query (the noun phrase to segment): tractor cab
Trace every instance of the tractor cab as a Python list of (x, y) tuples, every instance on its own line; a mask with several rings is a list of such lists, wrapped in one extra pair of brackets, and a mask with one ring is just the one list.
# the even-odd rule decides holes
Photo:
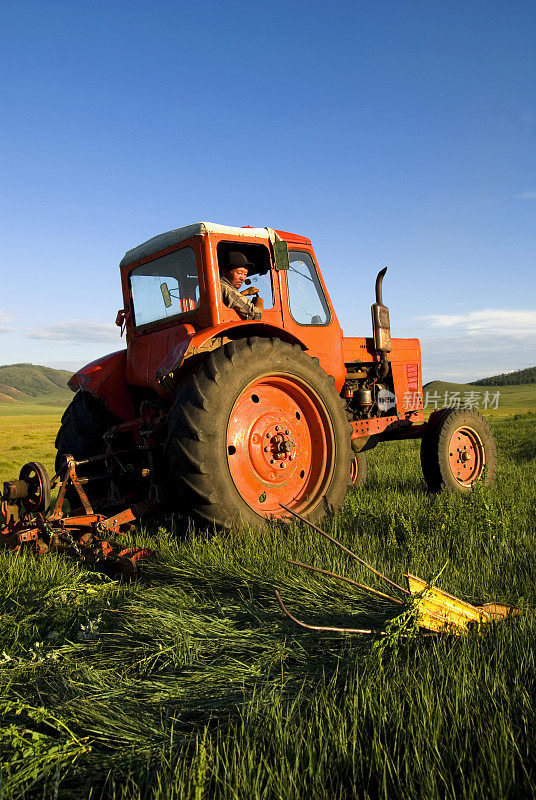
[[(129, 385), (150, 388), (160, 395), (166, 375), (175, 374), (180, 359), (196, 353), (199, 348), (210, 349), (211, 343), (247, 335), (276, 335), (315, 353), (324, 369), (333, 376), (340, 387), (344, 381), (344, 362), (342, 352), (342, 332), (316, 263), (310, 240), (305, 237), (266, 228), (237, 228), (209, 223), (198, 223), (162, 234), (127, 252), (121, 263), (124, 307), (118, 314), (118, 324), (125, 325), (127, 338), (126, 381)], [(250, 265), (244, 289), (256, 289), (264, 304), (260, 320), (246, 320), (234, 309), (226, 306), (222, 299), (221, 278), (229, 266), (230, 252), (243, 253)]]

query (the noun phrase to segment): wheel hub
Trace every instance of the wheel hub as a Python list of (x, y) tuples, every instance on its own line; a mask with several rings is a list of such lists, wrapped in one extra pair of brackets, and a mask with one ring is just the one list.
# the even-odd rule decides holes
[(281, 482), (286, 476), (281, 472), (292, 466), (296, 468), (297, 464), (303, 461), (303, 447), (300, 447), (300, 432), (290, 419), (273, 412), (268, 412), (258, 417), (252, 425), (249, 437), (248, 448), (249, 457), (259, 477), (263, 480), (269, 482)]
[[(265, 447), (265, 452), (271, 453), (273, 458), (278, 460), (287, 459), (292, 460), (291, 454), (296, 448), (296, 444), (292, 439), (290, 435), (290, 429), (286, 428), (283, 433), (276, 433), (270, 437), (270, 430), (266, 435), (269, 439), (269, 446)], [(280, 426), (276, 424), (276, 430), (280, 428)]]
[(450, 440), (449, 453), (449, 464), (454, 476), (462, 485), (469, 486), (481, 476), (485, 463), (483, 442), (475, 429), (464, 427), (455, 431)]

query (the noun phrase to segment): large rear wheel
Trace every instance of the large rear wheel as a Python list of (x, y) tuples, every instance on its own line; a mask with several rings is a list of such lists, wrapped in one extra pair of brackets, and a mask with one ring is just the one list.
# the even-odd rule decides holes
[(488, 423), (480, 413), (472, 409), (453, 409), (442, 410), (430, 418), (429, 427), (421, 441), (421, 463), (424, 477), (430, 491), (438, 491), (442, 488), (457, 492), (469, 492), (475, 482), (481, 480), (487, 487), (495, 481), (497, 469), (497, 455), (495, 441)]
[(170, 495), (176, 498), (181, 507), (203, 522), (226, 528), (242, 520), (251, 524), (262, 524), (268, 519), (287, 517), (281, 503), (312, 519), (319, 519), (326, 511), (339, 509), (349, 482), (351, 458), (350, 429), (332, 378), (321, 369), (317, 360), (306, 355), (299, 346), (272, 339), (253, 338), (230, 343), (211, 353), (195, 373), (180, 386), (168, 420), (167, 454), (169, 467)]

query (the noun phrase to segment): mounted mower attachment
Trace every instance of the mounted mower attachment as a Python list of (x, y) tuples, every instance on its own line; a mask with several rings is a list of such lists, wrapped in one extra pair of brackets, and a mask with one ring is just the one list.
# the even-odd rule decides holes
[[(332, 572), (289, 559), (285, 560), (293, 565), (337, 579), (353, 585), (362, 590), (402, 607), (402, 612), (412, 610), (421, 634), (427, 636), (446, 634), (457, 636), (467, 635), (474, 628), (478, 629), (484, 624), (512, 618), (521, 614), (520, 610), (514, 607), (493, 602), (480, 605), (472, 605), (428, 584), (423, 580), (409, 573), (404, 574), (409, 588), (403, 588), (378, 571), (326, 532), (314, 525), (302, 516), (288, 507), (282, 506), (292, 515), (308, 525), (337, 546), (386, 583), (405, 597), (405, 601), (382, 592)], [(302, 627), (314, 630), (348, 633), (358, 633), (383, 636), (387, 633), (381, 630), (316, 626), (302, 622), (290, 613), (276, 590), (276, 598), (283, 612), (294, 622)]]
[[(17, 553), (23, 548), (29, 549), (37, 555), (60, 551), (81, 562), (94, 565), (100, 570), (112, 576), (127, 579), (136, 578), (138, 561), (153, 554), (146, 548), (124, 548), (101, 537), (127, 533), (136, 517), (132, 509), (128, 508), (112, 516), (95, 513), (82, 485), (89, 479), (77, 477), (76, 467), (84, 462), (78, 462), (68, 453), (64, 459), (63, 475), (56, 502), (50, 508), (50, 493), (60, 480), (60, 475), (56, 474), (51, 481), (44, 466), (38, 462), (30, 462), (22, 467), (18, 480), (5, 482), (0, 504), (0, 545)], [(73, 508), (74, 513), (65, 514), (63, 507), (68, 488), (71, 488), (71, 498), (78, 497), (80, 508)]]

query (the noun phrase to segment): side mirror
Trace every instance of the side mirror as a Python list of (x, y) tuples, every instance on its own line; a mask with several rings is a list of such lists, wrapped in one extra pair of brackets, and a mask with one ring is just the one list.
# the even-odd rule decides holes
[(273, 259), (274, 265), (276, 270), (289, 270), (289, 259), (287, 242), (282, 239), (274, 229), (266, 227), (267, 232), (268, 231), (270, 243), (272, 248)]
[(289, 262), (288, 247), (287, 243), (278, 237), (273, 243), (275, 270), (289, 270)]
[(120, 329), (120, 335), (122, 336), (125, 328), (126, 320), (129, 314), (128, 310), (124, 309), (120, 309), (117, 313), (115, 323)]
[(166, 308), (171, 307), (172, 301), (169, 290), (167, 284), (165, 282), (160, 285), (160, 289), (162, 294), (164, 304)]

